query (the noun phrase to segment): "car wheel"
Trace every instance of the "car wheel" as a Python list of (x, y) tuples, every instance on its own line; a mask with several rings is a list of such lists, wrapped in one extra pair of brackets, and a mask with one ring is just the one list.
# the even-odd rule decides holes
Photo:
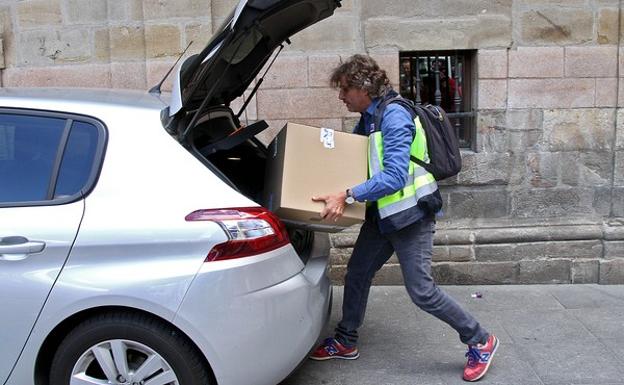
[(59, 346), (52, 361), (50, 376), (50, 385), (77, 385), (100, 384), (136, 385), (152, 384), (169, 385), (212, 385), (211, 377), (197, 349), (182, 335), (175, 329), (161, 321), (139, 314), (113, 313), (91, 318), (81, 323), (68, 334)]

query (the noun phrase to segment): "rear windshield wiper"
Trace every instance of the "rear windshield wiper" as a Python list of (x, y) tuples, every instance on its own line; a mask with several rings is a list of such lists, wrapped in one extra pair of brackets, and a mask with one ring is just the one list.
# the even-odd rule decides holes
[(184, 50), (159, 83), (153, 87), (148, 91), (151, 94), (161, 95), (161, 89), (162, 85), (172, 71), (176, 66), (180, 60), (185, 54), (191, 45), (192, 45), (193, 41), (190, 41), (186, 48)]

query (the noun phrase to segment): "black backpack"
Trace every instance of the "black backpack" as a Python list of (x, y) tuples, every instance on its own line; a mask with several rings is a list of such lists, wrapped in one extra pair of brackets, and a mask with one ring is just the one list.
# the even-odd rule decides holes
[(458, 141), (455, 131), (443, 109), (441, 107), (428, 104), (423, 106), (416, 105), (411, 101), (402, 97), (394, 92), (381, 102), (377, 108), (374, 115), (375, 125), (376, 130), (381, 128), (381, 118), (386, 107), (391, 103), (396, 103), (402, 106), (410, 113), (413, 120), (418, 117), (423, 127), (426, 136), (428, 153), (430, 162), (425, 164), (424, 160), (411, 156), (411, 160), (424, 168), (435, 177), (436, 180), (442, 180), (458, 174), (461, 169), (461, 158)]

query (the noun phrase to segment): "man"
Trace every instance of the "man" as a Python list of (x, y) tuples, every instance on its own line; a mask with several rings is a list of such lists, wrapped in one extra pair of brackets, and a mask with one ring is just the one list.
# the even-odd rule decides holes
[(321, 217), (336, 221), (343, 213), (345, 206), (355, 201), (368, 202), (366, 217), (348, 263), (343, 296), (342, 319), (336, 327), (334, 337), (326, 339), (309, 357), (315, 361), (337, 358), (350, 360), (359, 358), (357, 329), (362, 325), (372, 278), (395, 251), (400, 263), (406, 288), (412, 300), (417, 306), (448, 324), (458, 332), (462, 342), (468, 345), (468, 360), (462, 377), (468, 381), (476, 381), (485, 375), (498, 345), (498, 339), (483, 329), (475, 319), (435, 285), (431, 275), (431, 261), (436, 214), (442, 206), (442, 200), (435, 179), (425, 169), (410, 161), (410, 154), (426, 160), (426, 139), (419, 123), (417, 128), (408, 111), (398, 104), (389, 104), (383, 111), (380, 127), (375, 127), (374, 116), (380, 103), (385, 99), (396, 96), (385, 73), (372, 58), (362, 55), (354, 55), (334, 70), (331, 77), (332, 86), (339, 88), (339, 99), (345, 103), (349, 111), (361, 113), (361, 119), (353, 132), (369, 136), (369, 180), (337, 193), (311, 198), (325, 203)]

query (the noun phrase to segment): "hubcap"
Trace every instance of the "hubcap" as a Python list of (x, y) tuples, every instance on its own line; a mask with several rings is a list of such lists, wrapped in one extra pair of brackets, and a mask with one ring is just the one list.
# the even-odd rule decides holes
[(120, 385), (143, 385), (149, 381), (149, 385), (180, 385), (175, 372), (163, 357), (155, 351), (147, 346), (131, 340), (116, 339), (104, 341), (92, 346), (83, 353), (74, 366), (71, 376), (70, 385), (103, 385), (107, 384)]

